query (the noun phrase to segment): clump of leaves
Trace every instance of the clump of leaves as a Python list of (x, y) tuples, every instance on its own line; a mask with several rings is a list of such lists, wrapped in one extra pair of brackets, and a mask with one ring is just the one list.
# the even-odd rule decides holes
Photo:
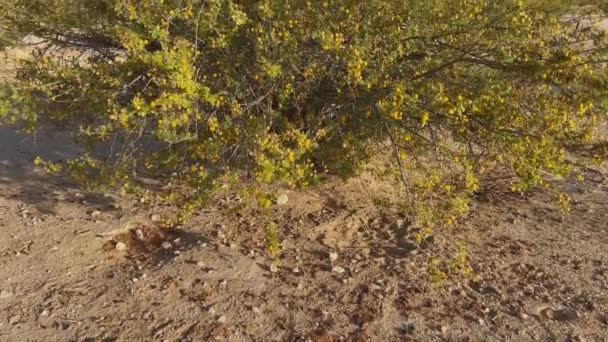
[[(357, 174), (375, 156), (389, 152), (392, 158), (385, 175), (401, 184), (407, 210), (423, 227), (450, 224), (467, 209), (469, 196), (477, 190), (479, 175), (497, 167), (509, 168), (516, 177), (512, 190), (521, 191), (533, 186), (551, 187), (550, 178), (566, 176), (594, 162), (604, 162), (608, 149), (589, 147), (607, 145), (600, 129), (608, 120), (608, 37), (597, 24), (607, 16), (605, 0), (405, 1), (355, 0), (299, 1), (270, 0), (248, 1), (218, 0), (0, 0), (4, 15), (0, 19), (0, 48), (12, 48), (35, 37), (31, 57), (20, 63), (17, 74), (0, 87), (0, 121), (22, 123), (29, 132), (50, 124), (73, 134), (89, 148), (82, 157), (66, 161), (67, 169), (82, 183), (99, 182), (131, 192), (139, 175), (171, 183), (160, 199), (178, 204), (185, 211), (179, 220), (206, 203), (221, 187), (244, 188), (251, 194), (259, 194), (261, 206), (270, 204), (265, 185), (279, 183), (295, 188), (318, 183), (321, 174), (336, 174), (344, 178)], [(556, 190), (556, 198), (563, 207), (569, 201)]]
[(279, 257), (281, 249), (280, 243), (280, 239), (277, 225), (273, 221), (266, 227), (266, 247), (268, 255), (270, 259), (275, 260)]

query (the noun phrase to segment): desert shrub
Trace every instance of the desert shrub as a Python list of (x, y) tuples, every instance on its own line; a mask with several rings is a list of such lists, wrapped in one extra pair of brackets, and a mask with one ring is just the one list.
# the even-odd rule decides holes
[[(479, 175), (497, 167), (509, 168), (516, 177), (512, 189), (520, 191), (532, 186), (547, 186), (552, 177), (563, 177), (605, 157), (606, 149), (590, 148), (601, 145), (608, 104), (607, 35), (595, 24), (606, 17), (604, 1), (542, 0), (370, 1), (113, 0), (1, 0), (4, 8), (1, 21), (3, 47), (15, 47), (29, 40), (32, 57), (21, 62), (15, 79), (3, 84), (0, 118), (6, 122), (21, 122), (27, 132), (50, 126), (72, 133), (90, 149), (80, 157), (63, 164), (82, 183), (121, 187), (126, 193), (143, 189), (137, 177), (152, 177), (172, 185), (162, 199), (177, 202), (187, 213), (204, 204), (224, 184), (254, 195), (266, 206), (273, 197), (265, 192), (264, 184), (282, 184), (296, 188), (314, 184), (331, 174), (346, 178), (358, 173), (378, 154), (391, 156), (386, 175), (401, 183), (406, 209), (424, 226), (451, 222), (467, 208), (469, 196), (478, 189)], [(568, 198), (556, 195), (565, 204)]]

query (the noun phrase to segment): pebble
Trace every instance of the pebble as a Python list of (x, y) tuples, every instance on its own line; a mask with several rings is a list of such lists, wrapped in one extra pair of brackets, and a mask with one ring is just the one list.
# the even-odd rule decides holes
[(15, 315), (11, 317), (10, 316), (9, 323), (11, 324), (15, 324), (19, 323), (20, 319), (21, 321), (21, 316), (19, 315)]
[(335, 262), (338, 258), (338, 253), (336, 252), (330, 252), (329, 254), (329, 258), (331, 262)]
[(13, 296), (13, 293), (10, 291), (4, 290), (0, 290), (0, 299), (5, 299), (9, 298)]
[(300, 272), (300, 269), (298, 267), (294, 267), (293, 269), (293, 273), (297, 273), (296, 274)]
[(261, 312), (261, 311), (258, 307), (254, 306), (252, 308), (253, 313), (258, 314), (262, 313)]
[(227, 319), (226, 316), (222, 316), (224, 315), (220, 316), (217, 320), (218, 323), (225, 323)]
[(95, 211), (92, 211), (90, 215), (92, 218), (96, 218), (100, 216), (101, 214), (102, 213), (98, 210), (93, 210)]
[(279, 205), (283, 205), (287, 204), (288, 200), (288, 196), (285, 194), (281, 194), (281, 195), (277, 197), (276, 202)]
[(199, 261), (196, 263), (197, 267), (202, 268), (203, 268), (205, 267), (205, 263), (201, 261)]
[(136, 236), (139, 240), (144, 240), (145, 238), (143, 231), (141, 229), (137, 229), (135, 232)]
[(58, 247), (56, 246), (54, 246), (49, 249), (52, 251), (57, 251), (58, 249)]
[(161, 245), (162, 248), (166, 250), (170, 249), (172, 248), (172, 244), (170, 242), (166, 241), (164, 241)]
[(127, 247), (125, 243), (121, 242), (117, 242), (115, 246), (116, 250), (121, 251), (123, 251), (127, 249)]
[(332, 272), (334, 273), (341, 274), (345, 272), (346, 270), (343, 268), (339, 266), (335, 266), (332, 268)]
[(154, 222), (160, 222), (161, 220), (161, 215), (159, 214), (152, 214), (150, 217), (151, 221)]
[(573, 321), (577, 319), (578, 318), (578, 314), (575, 310), (568, 308), (562, 308), (564, 309), (560, 309), (553, 312), (553, 319), (564, 322), (567, 321)]
[(274, 273), (278, 272), (278, 268), (275, 264), (271, 264), (270, 267), (270, 272)]
[(212, 307), (211, 306), (208, 310), (208, 313), (212, 315), (215, 314), (215, 309)]

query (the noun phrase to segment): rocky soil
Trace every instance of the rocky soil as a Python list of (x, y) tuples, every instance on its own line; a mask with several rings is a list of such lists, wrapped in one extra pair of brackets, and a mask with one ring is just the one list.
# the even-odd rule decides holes
[[(537, 190), (525, 195), (508, 193), (504, 178), (489, 180), (475, 199), (470, 215), (448, 230), (439, 231), (419, 246), (412, 241), (413, 228), (374, 197), (391, 198), (391, 189), (366, 177), (303, 192), (284, 191), (283, 203), (265, 214), (247, 209), (236, 210), (240, 200), (232, 195), (223, 198), (179, 229), (168, 231), (156, 227), (167, 209), (112, 196), (82, 192), (65, 179), (47, 176), (30, 167), (35, 155), (62, 158), (71, 153), (70, 141), (56, 138), (37, 144), (4, 128), (0, 135), (0, 341), (301, 341), (509, 340), (520, 341), (604, 341), (608, 339), (608, 183), (601, 173), (590, 171), (584, 183), (560, 182), (574, 198), (571, 214), (564, 219), (545, 193)], [(434, 260), (447, 261), (455, 254), (454, 241), (466, 247), (466, 258), (473, 271), (471, 276), (454, 275), (439, 283), (428, 279)], [(269, 219), (277, 223), (282, 243), (281, 260), (273, 266), (266, 254), (265, 229)]]

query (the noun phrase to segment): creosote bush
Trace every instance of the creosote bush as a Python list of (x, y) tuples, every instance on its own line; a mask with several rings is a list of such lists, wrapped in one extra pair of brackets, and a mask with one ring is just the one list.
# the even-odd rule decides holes
[[(369, 1), (331, 0), (324, 1), (148, 0), (2, 0), (0, 48), (20, 48), (26, 43), (33, 53), (19, 64), (17, 73), (0, 87), (0, 119), (5, 122), (20, 122), (28, 133), (47, 126), (69, 132), (88, 147), (88, 152), (61, 165), (37, 160), (51, 171), (68, 170), (79, 182), (121, 188), (126, 192), (146, 191), (136, 182), (139, 177), (155, 178), (171, 184), (162, 199), (178, 203), (186, 215), (207, 202), (223, 186), (245, 191), (266, 207), (272, 200), (265, 183), (301, 187), (315, 184), (330, 174), (348, 178), (362, 171), (373, 157), (390, 154), (385, 176), (398, 182), (405, 201), (404, 208), (423, 227), (450, 224), (467, 209), (469, 198), (479, 188), (479, 175), (499, 167), (511, 170), (516, 177), (512, 189), (520, 192), (532, 186), (550, 187), (549, 180), (582, 171), (592, 162), (604, 162), (608, 148), (604, 133), (608, 107), (607, 36), (598, 24), (608, 13), (604, 1), (543, 0)], [(569, 199), (554, 189), (557, 198), (565, 207)]]

